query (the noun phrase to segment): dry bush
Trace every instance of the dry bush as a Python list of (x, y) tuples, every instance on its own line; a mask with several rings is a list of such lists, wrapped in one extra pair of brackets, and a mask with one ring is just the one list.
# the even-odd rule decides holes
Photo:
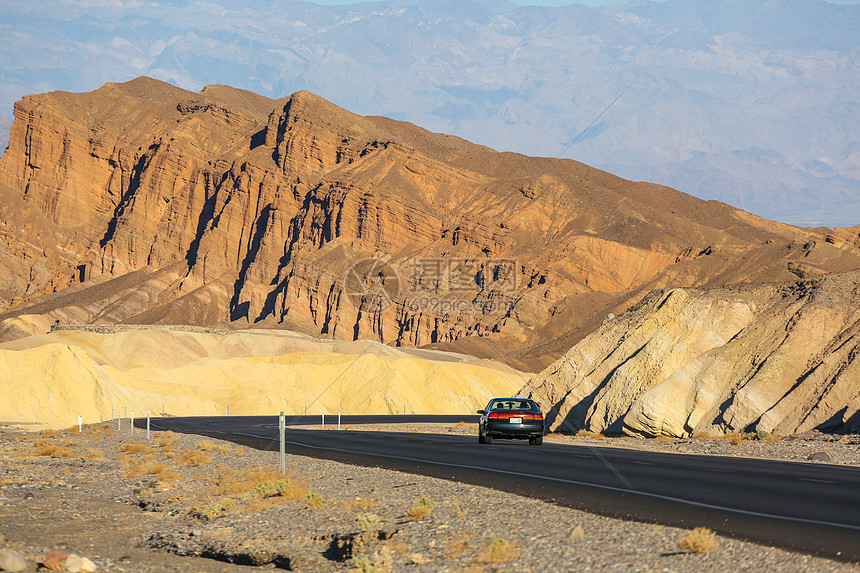
[(453, 427), (456, 429), (470, 427), (473, 425), (463, 421), (461, 421), (456, 424)]
[(602, 439), (606, 438), (605, 434), (593, 432), (589, 430), (581, 429), (576, 433), (576, 437), (584, 437)]
[(138, 477), (144, 475), (157, 475), (167, 470), (167, 466), (163, 463), (150, 461), (141, 463), (133, 464), (126, 470), (126, 477), (131, 478)]
[(375, 507), (379, 507), (379, 504), (372, 500), (360, 497), (357, 497), (356, 499), (350, 502), (346, 505), (347, 509), (354, 511), (359, 511)]
[(685, 536), (678, 541), (681, 550), (687, 553), (708, 553), (718, 549), (719, 543), (714, 532), (704, 527), (697, 527), (691, 531)]
[(725, 438), (729, 440), (732, 445), (739, 445), (745, 441), (745, 437), (737, 433), (730, 433), (725, 435)]
[(171, 430), (166, 432), (155, 432), (155, 438), (154, 445), (158, 448), (162, 449), (162, 451), (172, 450), (174, 445), (178, 442), (178, 438)]
[(235, 500), (228, 498), (205, 508), (194, 512), (200, 517), (204, 519), (213, 519), (219, 516), (224, 512), (235, 504)]
[(307, 495), (307, 501), (309, 506), (316, 508), (323, 506), (323, 496), (316, 492), (309, 492)]
[(444, 557), (447, 559), (456, 559), (460, 557), (471, 550), (471, 538), (465, 534), (460, 533), (447, 539), (444, 544)]
[(257, 484), (267, 482), (273, 482), (284, 478), (279, 471), (269, 468), (251, 468), (240, 471), (227, 468), (221, 471), (212, 482), (210, 491), (215, 495), (239, 495), (253, 490)]
[(158, 473), (156, 477), (161, 482), (173, 482), (177, 481), (182, 478), (181, 474), (170, 469), (166, 469), (163, 471)]
[(168, 467), (167, 465), (161, 462), (147, 461), (130, 465), (126, 472), (126, 477), (131, 478), (139, 477), (145, 475), (153, 475), (158, 480), (162, 482), (171, 482), (179, 480), (182, 476)]
[(429, 507), (421, 505), (417, 505), (410, 508), (406, 513), (406, 517), (412, 521), (420, 521), (428, 517), (433, 510)]
[(132, 440), (124, 444), (120, 447), (120, 451), (131, 454), (147, 453), (151, 453), (155, 450), (149, 446), (145, 444)]
[(85, 451), (84, 459), (94, 461), (105, 460), (103, 453), (99, 450), (92, 448), (87, 448)]
[(44, 445), (37, 449), (36, 454), (42, 456), (48, 456), (54, 458), (65, 458), (74, 457), (73, 452), (69, 448), (53, 445)]
[(107, 434), (112, 435), (111, 425), (106, 423), (100, 423), (96, 424), (83, 425), (81, 433), (84, 434), (92, 435), (95, 434)]
[(231, 445), (225, 444), (217, 444), (210, 440), (202, 440), (197, 442), (196, 447), (203, 451), (210, 451), (222, 453), (229, 453), (232, 449)]
[(241, 456), (245, 453), (243, 448), (236, 448), (233, 453), (237, 456)]
[(695, 432), (692, 437), (696, 439), (706, 440), (709, 439), (713, 439), (713, 437), (710, 433), (706, 432)]
[(176, 461), (181, 466), (197, 466), (209, 463), (212, 459), (214, 455), (198, 450), (190, 450), (186, 449), (181, 451)]
[(453, 501), (454, 510), (458, 517), (462, 518), (466, 518), (466, 514), (457, 501)]
[(378, 515), (370, 513), (366, 513), (359, 515), (356, 519), (356, 524), (361, 532), (378, 530), (380, 526), (381, 520)]
[(662, 442), (675, 442), (676, 438), (669, 436), (664, 435), (660, 435), (655, 437), (655, 441)]
[(503, 563), (512, 561), (518, 558), (520, 554), (520, 550), (517, 545), (502, 538), (496, 538), (489, 546), (480, 552), (478, 558), (480, 562), (487, 563)]

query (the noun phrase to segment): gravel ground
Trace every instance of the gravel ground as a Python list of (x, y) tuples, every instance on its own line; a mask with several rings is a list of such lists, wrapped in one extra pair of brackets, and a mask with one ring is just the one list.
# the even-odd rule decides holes
[[(706, 553), (684, 552), (678, 542), (689, 530), (606, 518), (476, 486), (298, 456), (287, 456), (288, 480), (280, 481), (277, 453), (242, 448), (227, 442), (187, 435), (156, 433), (148, 443), (142, 430), (132, 434), (117, 432), (109, 425), (40, 434), (23, 434), (8, 430), (0, 436), (0, 546), (22, 553), (35, 567), (51, 549), (62, 548), (93, 560), (99, 571), (251, 571), (263, 567), (312, 572), (375, 571), (441, 572), (446, 571), (860, 571), (858, 564), (842, 563), (717, 536), (718, 548)], [(815, 451), (827, 452), (838, 463), (858, 465), (857, 436), (841, 441), (818, 435), (772, 443), (742, 443), (734, 447), (728, 440), (686, 440), (671, 442), (551, 436), (551, 440), (637, 448), (802, 460)], [(475, 433), (465, 425), (451, 425), (433, 430)]]

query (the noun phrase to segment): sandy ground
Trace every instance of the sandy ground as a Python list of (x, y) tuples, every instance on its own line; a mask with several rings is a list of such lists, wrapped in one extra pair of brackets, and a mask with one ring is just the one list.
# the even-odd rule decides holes
[(317, 339), (285, 331), (217, 331), (196, 327), (101, 327), (87, 326), (24, 337), (0, 344), (0, 421), (31, 422), (50, 428), (70, 427), (81, 416), (85, 424), (119, 415), (142, 417), (148, 412), (181, 415), (275, 415), (281, 411), (289, 413), (367, 414), (412, 413), (472, 413), (494, 395), (511, 395), (524, 385), (526, 377), (502, 364), (455, 353), (394, 348), (366, 340), (348, 342)]

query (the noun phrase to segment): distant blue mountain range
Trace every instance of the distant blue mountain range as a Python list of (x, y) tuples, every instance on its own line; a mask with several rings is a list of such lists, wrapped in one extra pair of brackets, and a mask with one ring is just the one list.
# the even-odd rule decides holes
[[(818, 0), (633, 0), (591, 8), (580, 5), (552, 8), (485, 0), (396, 0), (327, 7), (295, 0), (133, 0), (5, 0), (0, 9), (0, 115), (10, 119), (13, 102), (26, 94), (53, 90), (88, 91), (108, 82), (149, 75), (195, 91), (208, 84), (227, 84), (277, 98), (304, 88), (356, 113), (390, 116), (502, 150), (573, 158), (630, 179), (663, 183), (702, 198), (721, 200), (769, 218), (807, 226), (846, 226), (860, 223), (860, 5), (837, 5)], [(2, 138), (8, 137), (8, 120), (0, 120)]]

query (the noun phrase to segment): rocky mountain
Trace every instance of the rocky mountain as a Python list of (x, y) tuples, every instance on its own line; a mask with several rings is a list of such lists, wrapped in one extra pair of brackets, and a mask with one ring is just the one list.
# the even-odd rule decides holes
[(613, 314), (618, 314), (656, 288), (722, 286), (727, 284), (789, 280), (860, 267), (857, 230), (802, 229), (768, 221), (722, 203), (700, 200), (663, 186), (630, 182), (577, 162), (504, 153), (387, 118), (358, 116), (306, 91), (276, 100), (226, 86), (210, 86), (196, 94), (147, 77), (81, 94), (55, 92), (27, 97), (17, 103), (9, 147), (0, 160), (0, 247), (2, 320), (23, 314), (40, 314), (65, 323), (223, 324), (289, 329), (317, 336), (348, 340), (367, 338), (402, 346), (432, 346), (506, 361), (517, 368), (536, 370), (548, 365)]
[(707, 290), (684, 288), (654, 291), (623, 315), (609, 321), (532, 380), (522, 392), (538, 398), (553, 411), (553, 429), (573, 431), (580, 429), (651, 437), (663, 435), (685, 437), (699, 433), (766, 432), (784, 435), (814, 430), (860, 432), (860, 359), (860, 270), (792, 282), (734, 286)]
[[(843, 227), (860, 224), (860, 115), (858, 111), (860, 6), (805, 0), (716, 0), (618, 1), (594, 9), (574, 3), (554, 8), (483, 0), (388, 0), (329, 7), (295, 0), (229, 2), (218, 0), (152, 0), (132, 3), (73, 0), (5, 0), (0, 13), (0, 116), (11, 117), (13, 103), (24, 95), (57, 89), (88, 91), (108, 82), (149, 75), (195, 91), (209, 84), (229, 84), (275, 98), (304, 88), (358, 113), (384, 115), (504, 150), (555, 157), (595, 122), (564, 155), (630, 179), (658, 182), (702, 198), (720, 200), (768, 218), (805, 226)], [(0, 151), (9, 129), (0, 118)], [(623, 96), (604, 115), (599, 114), (622, 92)]]

